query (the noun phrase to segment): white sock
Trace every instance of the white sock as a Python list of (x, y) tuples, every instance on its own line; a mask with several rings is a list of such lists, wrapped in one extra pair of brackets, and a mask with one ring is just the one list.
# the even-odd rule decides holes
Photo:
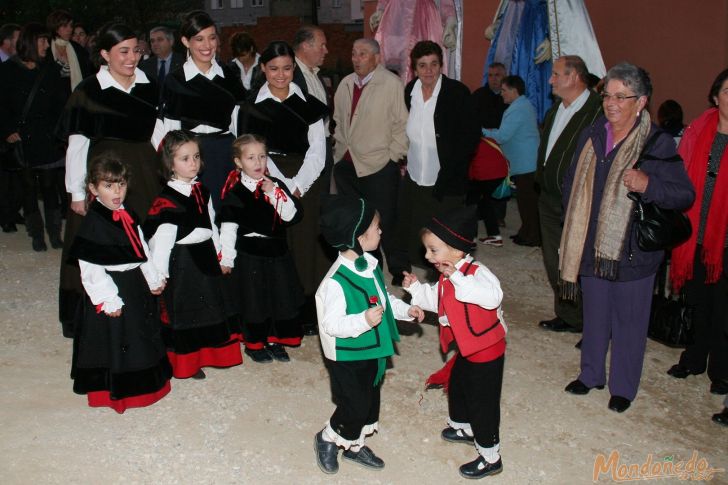
[(499, 444), (497, 444), (492, 447), (486, 448), (478, 446), (478, 450), (480, 454), (487, 462), (492, 464), (497, 462), (500, 458), (499, 449)]

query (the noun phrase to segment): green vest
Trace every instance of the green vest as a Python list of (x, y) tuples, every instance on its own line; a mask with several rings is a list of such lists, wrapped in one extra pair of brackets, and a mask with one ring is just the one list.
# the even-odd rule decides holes
[[(399, 336), (390, 302), (388, 301), (383, 315), (382, 322), (377, 326), (370, 329), (357, 337), (349, 338), (336, 338), (336, 361), (354, 361), (384, 358), (394, 354), (393, 341), (399, 341)], [(363, 277), (343, 265), (331, 277), (341, 285), (345, 296), (347, 315), (362, 313), (370, 307), (369, 296), (379, 297), (373, 278)], [(385, 293), (386, 299), (386, 290), (381, 269), (377, 267), (373, 273), (379, 286)]]

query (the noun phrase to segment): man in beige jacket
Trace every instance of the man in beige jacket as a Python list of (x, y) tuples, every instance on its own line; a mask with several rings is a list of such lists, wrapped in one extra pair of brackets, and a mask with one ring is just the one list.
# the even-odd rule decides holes
[[(399, 78), (380, 65), (379, 43), (371, 39), (360, 39), (354, 42), (352, 53), (354, 72), (343, 79), (337, 89), (334, 99), (335, 141), (334, 158), (337, 162), (334, 168), (334, 177), (338, 193), (363, 197), (381, 214), (382, 244), (385, 254), (391, 249), (396, 219), (396, 204), (400, 173), (398, 163), (407, 153), (408, 145), (406, 130), (408, 114), (404, 101), (404, 88)], [(380, 253), (376, 254), (381, 265), (383, 261)]]

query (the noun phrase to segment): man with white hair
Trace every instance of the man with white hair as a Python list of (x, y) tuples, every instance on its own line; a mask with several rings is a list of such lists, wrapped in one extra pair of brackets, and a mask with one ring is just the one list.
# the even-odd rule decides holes
[[(404, 101), (404, 88), (400, 79), (381, 65), (379, 44), (375, 40), (362, 38), (355, 41), (352, 50), (353, 73), (345, 77), (339, 85), (334, 97), (335, 145), (334, 158), (337, 162), (334, 167), (334, 179), (339, 193), (364, 197), (381, 215), (382, 243), (385, 254), (391, 250), (396, 218), (396, 205), (400, 173), (399, 161), (406, 155), (408, 148), (406, 129), (408, 114)], [(382, 264), (381, 254), (377, 254), (378, 261)]]

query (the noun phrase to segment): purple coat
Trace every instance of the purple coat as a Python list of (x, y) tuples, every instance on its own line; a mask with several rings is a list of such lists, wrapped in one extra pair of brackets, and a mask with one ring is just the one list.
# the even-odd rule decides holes
[[(564, 178), (562, 203), (565, 215), (571, 193), (577, 162), (587, 140), (591, 138), (594, 149), (598, 159), (595, 173), (594, 190), (589, 227), (579, 272), (581, 276), (597, 276), (594, 271), (594, 249), (598, 214), (607, 177), (612, 163), (623, 141), (605, 156), (605, 150), (607, 134), (605, 126), (607, 122), (606, 117), (601, 116), (590, 126), (581, 132), (574, 156), (574, 160)], [(663, 208), (684, 210), (691, 205), (695, 197), (694, 189), (688, 177), (683, 163), (679, 161), (645, 160), (640, 168), (649, 176), (648, 188), (641, 198), (646, 202), (653, 202)], [(630, 281), (644, 278), (656, 272), (664, 256), (664, 251), (645, 252), (638, 247), (636, 230), (628, 229), (629, 236), (619, 261), (617, 281)], [(663, 159), (672, 157), (677, 155), (674, 139), (668, 134), (662, 131), (646, 153), (652, 157)], [(648, 138), (660, 129), (653, 123)]]

